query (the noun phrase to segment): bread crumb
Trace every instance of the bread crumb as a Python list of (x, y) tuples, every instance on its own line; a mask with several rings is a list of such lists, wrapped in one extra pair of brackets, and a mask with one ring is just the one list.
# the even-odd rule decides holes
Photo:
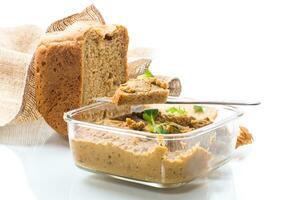
[(247, 128), (240, 126), (240, 132), (238, 136), (238, 138), (236, 144), (236, 148), (238, 148), (240, 146), (248, 144), (252, 144), (253, 143), (253, 139), (252, 135)]
[(145, 124), (143, 121), (140, 121), (138, 122), (130, 118), (126, 118), (126, 126), (130, 128), (130, 129), (142, 131), (146, 125)]

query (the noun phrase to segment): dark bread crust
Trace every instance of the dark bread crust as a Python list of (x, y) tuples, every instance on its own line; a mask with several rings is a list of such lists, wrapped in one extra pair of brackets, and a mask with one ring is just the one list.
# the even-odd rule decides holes
[(81, 105), (81, 87), (82, 83), (81, 68), (81, 62), (82, 58), (81, 49), (81, 44), (74, 42), (67, 42), (65, 43), (46, 46), (41, 45), (37, 50), (35, 55), (36, 77), (36, 97), (38, 110), (42, 115), (47, 123), (59, 133), (61, 133), (66, 136), (67, 134), (67, 125), (62, 119), (64, 112), (77, 108)]
[[(117, 28), (118, 29), (122, 28), (124, 32), (123, 36), (124, 34), (124, 43), (126, 44), (123, 52), (123, 55), (125, 55), (123, 63), (124, 63), (125, 67), (125, 82), (121, 82), (124, 83), (129, 80), (129, 74), (128, 59), (127, 55), (129, 46), (129, 39), (128, 30), (123, 26), (118, 25)], [(113, 95), (114, 94), (110, 95), (113, 96)]]

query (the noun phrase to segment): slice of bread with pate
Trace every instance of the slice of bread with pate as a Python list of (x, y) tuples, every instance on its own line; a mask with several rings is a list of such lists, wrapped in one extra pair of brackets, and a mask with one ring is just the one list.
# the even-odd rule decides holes
[(127, 82), (123, 84), (120, 85), (120, 86), (116, 91), (111, 101), (117, 105), (137, 105), (146, 104), (165, 103), (167, 100), (169, 93), (168, 87), (168, 83), (165, 82), (160, 80), (155, 77), (140, 77), (136, 79), (131, 79)]

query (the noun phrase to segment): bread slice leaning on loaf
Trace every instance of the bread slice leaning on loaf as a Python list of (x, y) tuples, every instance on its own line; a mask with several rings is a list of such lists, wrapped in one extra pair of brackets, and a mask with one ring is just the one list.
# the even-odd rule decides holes
[(113, 97), (112, 98), (112, 102), (116, 104), (117, 105), (131, 105), (152, 104), (165, 103), (167, 100), (169, 93), (168, 87), (168, 83), (160, 80), (154, 77), (152, 78), (143, 78), (131, 79), (129, 80), (125, 83), (120, 85), (120, 86), (116, 91)]
[(63, 31), (46, 34), (43, 38), (35, 53), (36, 87), (36, 99), (38, 109), (48, 124), (60, 134), (67, 135), (67, 126), (63, 119), (64, 112), (68, 111), (93, 102), (96, 97), (112, 96), (119, 85), (127, 81), (127, 53), (129, 40), (127, 31), (125, 27), (118, 25), (105, 25), (95, 22), (76, 22)]

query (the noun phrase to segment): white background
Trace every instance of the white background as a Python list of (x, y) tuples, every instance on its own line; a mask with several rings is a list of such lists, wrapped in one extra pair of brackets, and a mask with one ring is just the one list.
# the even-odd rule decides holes
[[(69, 152), (59, 145), (57, 159), (53, 155), (57, 150), (40, 150), (9, 146), (0, 146), (0, 199), (46, 199), (47, 195), (56, 199), (75, 199), (93, 194), (95, 199), (105, 197), (129, 199), (142, 198), (144, 194), (157, 199), (179, 198), (206, 199), (300, 199), (298, 190), (300, 174), (299, 154), (300, 132), (299, 128), (300, 120), (299, 113), (300, 57), (300, 6), (299, 1), (256, 0), (248, 1), (233, 0), (191, 1), (104, 1), (93, 1), (102, 13), (107, 23), (123, 24), (128, 28), (130, 36), (130, 47), (149, 47), (154, 49), (152, 68), (153, 73), (178, 76), (182, 80), (183, 89), (182, 96), (196, 97), (205, 100), (210, 99), (259, 100), (263, 103), (260, 107), (245, 108), (246, 114), (241, 121), (254, 133), (255, 143), (252, 147), (252, 153), (244, 160), (232, 163), (229, 169), (229, 178), (223, 178), (223, 184), (206, 189), (202, 188), (177, 194), (160, 192), (130, 185), (119, 186), (123, 183), (104, 183), (97, 188), (93, 183), (89, 187), (80, 185), (82, 174), (72, 167)], [(20, 1), (11, 0), (0, 2), (0, 26), (12, 26), (24, 24), (34, 24), (46, 27), (53, 21), (79, 11), (89, 5), (92, 1), (53, 1)], [(65, 173), (58, 170), (59, 178), (52, 174), (35, 173), (32, 167), (41, 173), (41, 168), (54, 168), (69, 171)], [(76, 175), (75, 188), (69, 191), (67, 185), (73, 181), (73, 170)], [(64, 143), (58, 138), (54, 138), (55, 143)], [(32, 158), (24, 152), (30, 153), (34, 152)], [(53, 185), (59, 189), (53, 191)]]

